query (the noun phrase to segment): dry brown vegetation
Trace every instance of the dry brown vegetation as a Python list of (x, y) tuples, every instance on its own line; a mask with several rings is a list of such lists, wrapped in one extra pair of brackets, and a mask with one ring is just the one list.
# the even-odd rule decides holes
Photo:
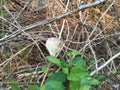
[[(71, 50), (76, 50), (81, 52), (83, 57), (86, 61), (89, 67), (93, 61), (97, 63), (98, 67), (102, 65), (115, 55), (120, 52), (120, 0), (106, 0), (105, 2), (93, 7), (88, 8), (71, 14), (53, 21), (54, 22), (49, 22), (49, 19), (62, 14), (62, 13), (67, 12), (73, 9), (77, 9), (81, 5), (88, 4), (96, 0), (82, 0), (82, 2), (78, 4), (78, 0), (2, 0), (0, 7), (1, 11), (0, 16), (0, 69), (0, 82), (3, 88), (8, 86), (1, 83), (4, 82), (9, 82), (13, 81), (22, 82), (41, 82), (45, 74), (41, 70), (41, 65), (49, 65), (44, 56), (49, 55), (49, 54), (44, 45), (45, 45), (46, 39), (50, 37), (59, 37), (63, 41), (65, 45), (63, 49), (59, 55), (58, 58), (62, 57), (65, 53)], [(120, 74), (115, 76), (111, 77), (107, 80), (103, 81), (100, 85), (94, 88), (94, 90), (116, 90), (120, 89)], [(114, 59), (104, 68), (99, 71), (101, 73), (107, 75), (114, 72), (120, 72), (120, 55)], [(44, 23), (43, 19), (44, 20), (48, 20), (48, 23), (42, 24), (41, 25), (35, 22)], [(96, 66), (92, 67), (90, 72), (96, 69)], [(49, 71), (54, 71), (55, 67), (51, 67)], [(3, 38), (9, 35), (9, 38)], [(115, 87), (116, 84), (119, 87)], [(27, 30), (26, 28), (31, 28)]]

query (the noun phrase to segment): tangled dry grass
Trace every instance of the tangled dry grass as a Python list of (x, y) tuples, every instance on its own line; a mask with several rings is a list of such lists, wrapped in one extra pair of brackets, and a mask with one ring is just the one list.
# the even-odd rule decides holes
[[(99, 5), (85, 9), (81, 11), (78, 11), (74, 13), (71, 13), (62, 18), (56, 19), (52, 22), (48, 21), (55, 17), (60, 15), (71, 10), (77, 9), (79, 6), (91, 3), (96, 0), (90, 0), (82, 1), (78, 3), (79, 0), (6, 0), (0, 3), (3, 3), (0, 5), (1, 9), (0, 20), (0, 64), (0, 82), (3, 86), (5, 85), (1, 83), (13, 81), (22, 82), (40, 82), (43, 80), (44, 74), (41, 70), (41, 65), (49, 65), (44, 56), (49, 55), (49, 54), (45, 47), (45, 43), (47, 38), (52, 37), (59, 37), (64, 44), (64, 48), (59, 55), (58, 58), (63, 56), (67, 52), (71, 50), (76, 50), (81, 52), (83, 57), (86, 61), (89, 67), (94, 61), (94, 66), (90, 72), (91, 72), (98, 68), (105, 63), (111, 58), (118, 53), (120, 53), (120, 0), (107, 0), (103, 3)], [(118, 76), (112, 77), (108, 80), (102, 82), (99, 86), (94, 88), (94, 90), (116, 90), (120, 89), (120, 75), (116, 75)], [(111, 73), (116, 72), (120, 72), (120, 55), (106, 65), (106, 67), (101, 69), (99, 72), (103, 74), (109, 75)], [(55, 68), (50, 68), (51, 72)], [(114, 86), (118, 85), (118, 87)]]

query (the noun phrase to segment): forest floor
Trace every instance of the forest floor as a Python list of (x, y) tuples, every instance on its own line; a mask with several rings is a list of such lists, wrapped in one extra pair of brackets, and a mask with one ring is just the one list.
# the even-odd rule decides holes
[[(91, 72), (96, 69), (93, 63), (97, 62), (98, 67), (102, 65), (118, 53), (120, 53), (120, 0), (106, 0), (105, 2), (98, 5), (81, 10), (75, 12), (68, 15), (69, 12), (76, 10), (79, 6), (84, 5), (91, 3), (98, 0), (84, 0), (78, 3), (79, 0), (22, 0), (1, 0), (0, 3), (0, 82), (1, 87), (10, 87), (7, 83), (12, 81), (21, 82), (41, 82), (45, 74), (42, 71), (42, 65), (49, 65), (45, 57), (50, 55), (45, 46), (46, 40), (51, 37), (58, 37), (64, 43), (64, 47), (60, 53), (59, 52), (58, 58), (63, 56), (68, 52), (72, 50), (76, 50), (82, 53), (82, 57), (86, 62), (89, 67), (92, 63), (93, 65), (90, 71)], [(116, 76), (109, 77), (109, 79), (104, 80), (101, 84), (93, 88), (95, 90), (120, 90), (120, 75), (114, 75)], [(108, 75), (112, 73), (116, 73), (116, 72), (120, 73), (120, 54), (105, 66), (107, 67), (102, 68), (99, 72), (105, 75)], [(60, 17), (60, 15), (64, 15), (65, 12), (68, 12), (64, 17)], [(51, 67), (50, 70), (55, 71), (55, 67)]]

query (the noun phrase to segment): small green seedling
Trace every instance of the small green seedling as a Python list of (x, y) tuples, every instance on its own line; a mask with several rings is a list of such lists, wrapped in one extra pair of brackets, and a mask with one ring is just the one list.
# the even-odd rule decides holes
[[(40, 87), (39, 88), (38, 83), (32, 83), (31, 81), (31, 85), (29, 82), (30, 86), (25, 90), (90, 90), (92, 86), (94, 86), (100, 84), (100, 82), (111, 77), (112, 76), (119, 75), (120, 73), (120, 72), (115, 73), (111, 74), (108, 76), (107, 76), (100, 74), (95, 74), (92, 78), (90, 75), (87, 68), (88, 68), (83, 58), (81, 58), (81, 53), (80, 53), (77, 51), (73, 51), (66, 54), (66, 56), (70, 59), (67, 61), (62, 57), (61, 59), (57, 59), (56, 57), (51, 56), (47, 56), (46, 59), (50, 62), (59, 67), (59, 70), (56, 72), (50, 72), (48, 73), (48, 77), (45, 81), (43, 85)], [(18, 86), (21, 84), (26, 84), (22, 82), (23, 83), (17, 82), (19, 83), (10, 83), (12, 90), (23, 90)], [(47, 70), (47, 66), (42, 66), (42, 70), (45, 74)]]
[(70, 59), (68, 63), (64, 59), (63, 57), (61, 60), (60, 60), (55, 57), (51, 56), (47, 56), (46, 59), (50, 62), (61, 68), (58, 72), (52, 73), (52, 74), (48, 76), (48, 78), (44, 84), (40, 89), (41, 90), (90, 90), (90, 89), (93, 85), (97, 85), (101, 83), (96, 79), (92, 78), (87, 70), (87, 67), (85, 61), (79, 56), (82, 54), (77, 51), (73, 51), (66, 54), (66, 57), (67, 55)]

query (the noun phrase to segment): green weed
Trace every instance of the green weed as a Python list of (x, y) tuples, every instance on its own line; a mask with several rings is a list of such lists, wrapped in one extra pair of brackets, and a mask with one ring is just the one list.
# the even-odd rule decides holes
[[(101, 74), (95, 74), (92, 78), (90, 75), (87, 69), (88, 68), (84, 59), (82, 58), (81, 57), (81, 53), (80, 53), (76, 51), (73, 51), (68, 53), (65, 55), (69, 57), (69, 62), (65, 62), (67, 61), (63, 58), (59, 59), (55, 57), (51, 56), (47, 56), (46, 59), (53, 64), (59, 67), (60, 69), (56, 72), (50, 72), (48, 73), (48, 77), (45, 81), (43, 85), (40, 87), (39, 87), (38, 83), (31, 83), (33, 82), (29, 83), (30, 86), (25, 90), (90, 90), (93, 86), (101, 84), (100, 83), (100, 82), (106, 79), (111, 77), (112, 76), (117, 75), (120, 73), (110, 74), (110, 76), (106, 76)], [(21, 90), (21, 87), (20, 89), (19, 84), (23, 84), (21, 85), (27, 84), (22, 82), (15, 83), (9, 82), (9, 83), (11, 86), (12, 90)], [(43, 65), (45, 66), (42, 66), (42, 70), (45, 74), (47, 70), (47, 66)]]

